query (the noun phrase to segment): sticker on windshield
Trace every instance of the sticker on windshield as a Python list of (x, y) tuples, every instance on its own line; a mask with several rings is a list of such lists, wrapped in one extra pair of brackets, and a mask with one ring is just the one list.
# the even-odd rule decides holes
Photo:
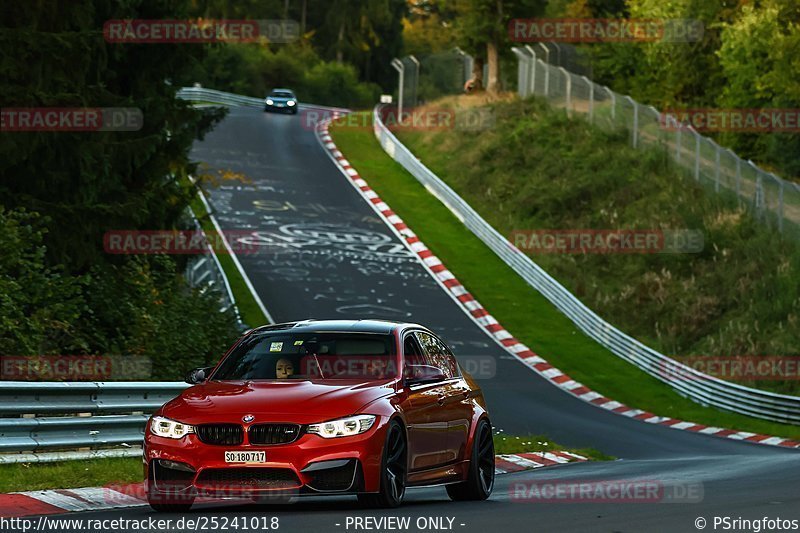
[(301, 340), (296, 340), (298, 341), (294, 341), (294, 346), (299, 346), (303, 344), (303, 341)]
[(283, 342), (272, 342), (270, 346), (270, 352), (279, 352), (282, 350)]

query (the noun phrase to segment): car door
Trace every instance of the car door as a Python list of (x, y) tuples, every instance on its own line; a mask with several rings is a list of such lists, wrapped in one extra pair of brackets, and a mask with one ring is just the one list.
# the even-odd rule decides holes
[(438, 395), (434, 418), (441, 423), (446, 423), (446, 435), (443, 443), (442, 454), (443, 464), (455, 462), (464, 458), (464, 452), (467, 442), (472, 415), (472, 405), (470, 400), (469, 389), (461, 376), (459, 368), (452, 353), (443, 341), (434, 335), (427, 332), (416, 332), (416, 336), (430, 365), (437, 367), (445, 375), (445, 380), (440, 383), (436, 391)]
[[(444, 395), (442, 382), (409, 384), (406, 388), (408, 395), (403, 405), (408, 429), (408, 440), (410, 467), (412, 471), (426, 470), (448, 463), (448, 423), (446, 415), (442, 412), (441, 405)], [(409, 365), (434, 365), (426, 356), (414, 332), (408, 332), (404, 338), (404, 364), (403, 377), (410, 376)]]

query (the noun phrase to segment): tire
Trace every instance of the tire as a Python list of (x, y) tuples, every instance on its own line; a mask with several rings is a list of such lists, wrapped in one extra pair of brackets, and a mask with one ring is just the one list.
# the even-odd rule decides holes
[(482, 419), (476, 428), (468, 470), (468, 475), (466, 481), (446, 486), (447, 492), (452, 501), (474, 501), (487, 499), (491, 493), (494, 485), (495, 465), (495, 459), (491, 424), (486, 419)]
[(396, 421), (392, 421), (387, 430), (385, 443), (381, 461), (380, 488), (379, 493), (358, 493), (358, 500), (363, 506), (371, 508), (396, 508), (401, 504), (405, 493), (407, 472), (407, 442), (405, 432), (401, 424)]

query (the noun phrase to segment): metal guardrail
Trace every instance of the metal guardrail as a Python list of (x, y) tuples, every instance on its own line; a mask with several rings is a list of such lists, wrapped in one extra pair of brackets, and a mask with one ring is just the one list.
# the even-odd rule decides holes
[[(265, 99), (245, 96), (232, 93), (199, 87), (186, 87), (179, 90), (176, 95), (178, 98), (194, 102), (249, 107), (263, 109), (265, 105)], [(343, 112), (350, 111), (344, 108), (311, 104), (300, 102), (299, 108), (309, 108)]]
[(764, 391), (725, 381), (698, 371), (650, 348), (615, 328), (596, 314), (491, 226), (455, 192), (420, 161), (383, 125), (377, 105), (374, 111), (374, 132), (383, 149), (419, 181), (430, 190), (480, 239), (531, 286), (536, 289), (591, 338), (618, 356), (670, 386), (683, 396), (706, 406), (711, 406), (746, 415), (785, 423), (800, 424), (800, 397), (780, 394)]
[[(203, 291), (210, 290), (214, 291), (219, 295), (220, 307), (220, 312), (225, 312), (232, 308), (238, 329), (244, 331), (250, 328), (242, 320), (231, 286), (213, 247), (207, 241), (206, 245), (208, 253), (201, 255), (196, 255), (191, 258), (186, 266), (185, 275), (187, 282), (191, 287), (199, 288)], [(204, 231), (199, 221), (190, 208), (188, 212), (197, 231)]]
[[(0, 382), (0, 463), (40, 461), (54, 459), (78, 459), (91, 456), (93, 452), (77, 453), (61, 453), (54, 450), (93, 449), (115, 447), (108, 455), (129, 455), (118, 451), (141, 445), (148, 415), (181, 392), (188, 384), (181, 382)], [(30, 452), (21, 454), (7, 452)]]
[(262, 108), (265, 106), (264, 99), (244, 96), (231, 93), (198, 87), (181, 88), (177, 93), (178, 98), (190, 101), (199, 102), (207, 102), (216, 104)]

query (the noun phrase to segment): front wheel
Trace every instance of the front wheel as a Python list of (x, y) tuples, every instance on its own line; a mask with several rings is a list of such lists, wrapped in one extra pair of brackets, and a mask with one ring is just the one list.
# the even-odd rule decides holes
[(480, 421), (476, 429), (472, 447), (472, 453), (469, 464), (467, 481), (446, 486), (449, 497), (454, 501), (477, 500), (484, 500), (488, 498), (493, 489), (495, 470), (495, 459), (492, 432), (490, 423), (485, 419)]
[(407, 449), (405, 432), (399, 422), (393, 420), (388, 429), (381, 464), (380, 489), (379, 493), (358, 494), (358, 500), (363, 505), (374, 508), (396, 508), (401, 504), (405, 493), (407, 468)]

